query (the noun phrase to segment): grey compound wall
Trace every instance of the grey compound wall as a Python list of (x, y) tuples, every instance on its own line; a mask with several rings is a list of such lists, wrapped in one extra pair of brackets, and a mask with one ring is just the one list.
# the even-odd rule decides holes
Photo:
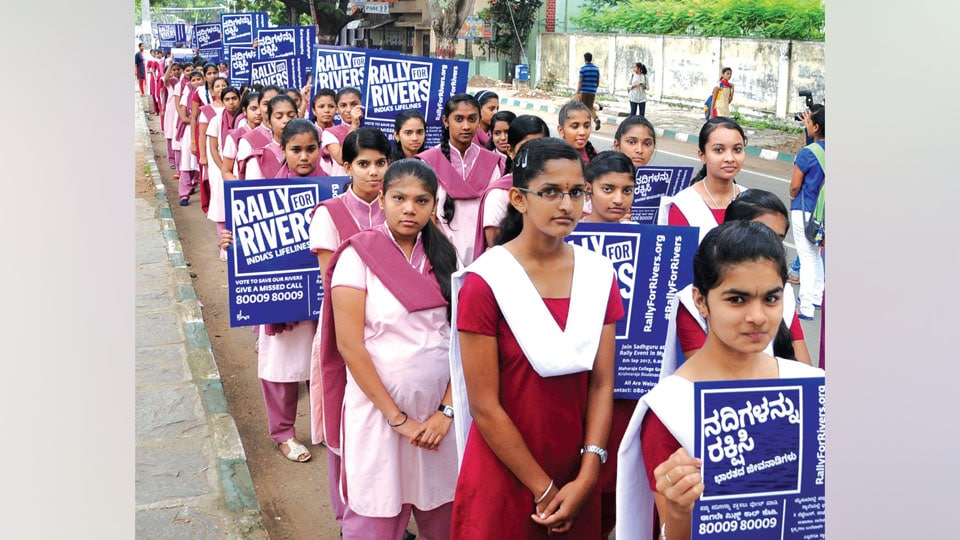
[(692, 104), (702, 103), (715, 85), (724, 66), (734, 69), (733, 81), (735, 88), (733, 107), (781, 117), (785, 117), (803, 109), (805, 101), (796, 94), (801, 89), (812, 90), (815, 101), (822, 102), (825, 98), (825, 77), (824, 44), (820, 42), (765, 40), (731, 38), (641, 35), (540, 33), (538, 43), (534, 83), (575, 90), (583, 53), (591, 52), (601, 72), (600, 93), (626, 98), (628, 81), (632, 65), (639, 60), (647, 66), (650, 85), (648, 97), (654, 100), (682, 102)]

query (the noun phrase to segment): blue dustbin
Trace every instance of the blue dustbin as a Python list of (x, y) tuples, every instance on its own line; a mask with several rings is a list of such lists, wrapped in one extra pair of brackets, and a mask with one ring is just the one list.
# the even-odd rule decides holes
[(514, 78), (519, 81), (525, 81), (529, 80), (529, 66), (526, 64), (515, 64), (515, 73)]

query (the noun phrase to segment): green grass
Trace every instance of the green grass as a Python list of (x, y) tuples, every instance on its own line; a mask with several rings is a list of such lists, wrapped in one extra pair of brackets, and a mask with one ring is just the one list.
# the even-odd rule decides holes
[(757, 129), (772, 129), (792, 133), (799, 134), (803, 132), (803, 126), (798, 122), (796, 126), (762, 119), (750, 118), (745, 117), (737, 111), (732, 111), (731, 115), (742, 127), (749, 127)]

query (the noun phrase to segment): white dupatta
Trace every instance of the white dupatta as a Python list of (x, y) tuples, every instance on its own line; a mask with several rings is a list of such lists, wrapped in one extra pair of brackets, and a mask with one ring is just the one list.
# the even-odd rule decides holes
[[(650, 488), (642, 453), (640, 435), (643, 419), (647, 411), (652, 409), (671, 434), (690, 455), (694, 456), (695, 436), (694, 383), (677, 375), (661, 377), (660, 382), (638, 402), (624, 435), (618, 453), (616, 500), (616, 511), (617, 515), (616, 538), (633, 539), (650, 538), (653, 530), (654, 498)], [(824, 370), (813, 367), (803, 362), (777, 358), (779, 378), (824, 377)]]
[[(719, 225), (710, 208), (692, 185), (672, 197), (662, 196), (660, 203), (657, 222), (658, 225), (668, 225), (669, 210), (671, 205), (676, 205), (686, 218), (690, 226), (699, 227), (699, 236), (698, 243), (702, 241), (705, 235), (712, 229)], [(738, 185), (739, 193), (746, 192), (747, 188)]]
[(505, 247), (496, 246), (487, 251), (470, 265), (452, 276), (452, 325), (450, 351), (451, 381), (459, 464), (462, 458), (472, 419), (462, 367), (457, 324), (458, 297), (467, 273), (473, 272), (482, 277), (491, 289), (506, 321), (533, 369), (543, 378), (575, 373), (592, 369), (596, 357), (614, 274), (612, 263), (603, 256), (574, 245), (574, 266), (568, 316), (564, 331), (559, 327), (521, 265)]

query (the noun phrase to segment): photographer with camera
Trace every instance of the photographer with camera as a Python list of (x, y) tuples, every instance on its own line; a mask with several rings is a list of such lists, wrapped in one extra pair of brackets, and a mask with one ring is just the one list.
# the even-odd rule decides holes
[[(796, 255), (788, 270), (788, 281), (793, 284), (799, 285), (800, 281), (800, 260), (799, 255)], [(803, 119), (804, 112), (796, 112), (793, 117), (794, 121), (804, 122), (804, 127), (805, 145), (809, 145), (815, 141)], [(798, 95), (805, 98), (805, 110), (809, 111), (814, 104), (811, 90), (799, 90)]]
[(822, 306), (824, 283), (824, 268), (819, 246), (810, 241), (805, 234), (805, 225), (812, 215), (825, 179), (823, 162), (825, 149), (825, 107), (821, 104), (814, 104), (806, 111), (797, 115), (804, 124), (808, 135), (812, 137), (814, 142), (799, 151), (795, 160), (795, 166), (789, 190), (791, 199), (791, 217), (794, 242), (800, 260), (799, 315), (800, 319), (813, 320), (814, 310)]

